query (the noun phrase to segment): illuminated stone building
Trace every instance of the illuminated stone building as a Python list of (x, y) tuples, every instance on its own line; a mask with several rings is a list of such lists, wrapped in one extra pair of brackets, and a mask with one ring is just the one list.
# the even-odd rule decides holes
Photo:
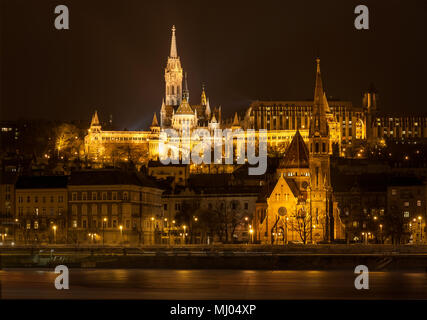
[(329, 241), (342, 236), (342, 226), (340, 221), (336, 202), (334, 201), (330, 177), (330, 156), (333, 143), (340, 143), (331, 139), (329, 108), (323, 88), (320, 70), (320, 60), (317, 59), (316, 81), (313, 105), (308, 134), (308, 145), (304, 140), (298, 129), (287, 149), (284, 157), (277, 168), (277, 178), (266, 185), (258, 200), (256, 209), (255, 224), (256, 239), (262, 243), (286, 243), (290, 241), (300, 241), (304, 243), (323, 241)]
[[(164, 150), (159, 150), (159, 139), (161, 131), (170, 127), (180, 132), (185, 125), (191, 130), (202, 128), (212, 131), (217, 128), (226, 129), (244, 129), (267, 130), (267, 143), (270, 150), (287, 147), (298, 129), (306, 144), (309, 139), (309, 132), (314, 114), (314, 100), (282, 101), (254, 101), (240, 118), (236, 113), (233, 119), (223, 119), (221, 107), (212, 108), (203, 85), (199, 103), (193, 104), (187, 84), (187, 75), (184, 71), (178, 52), (175, 26), (172, 30), (170, 50), (165, 69), (165, 95), (160, 106), (159, 119), (156, 114), (148, 131), (119, 131), (103, 130), (96, 111), (93, 116), (88, 134), (85, 138), (85, 152), (88, 158), (101, 165), (106, 163), (114, 165), (116, 161), (130, 161), (141, 164), (150, 159), (155, 161)], [(372, 144), (384, 143), (390, 140), (413, 143), (421, 139), (427, 138), (427, 116), (393, 117), (379, 113), (378, 93), (371, 87), (364, 94), (361, 106), (354, 106), (352, 102), (328, 99), (324, 90), (320, 98), (324, 105), (329, 131), (329, 141), (328, 154), (351, 157), (346, 150), (368, 142)], [(190, 144), (189, 149), (193, 148), (194, 144)], [(183, 149), (181, 141), (180, 151)]]
[(161, 198), (162, 190), (151, 180), (141, 174), (111, 169), (102, 169), (100, 170), (88, 170), (72, 172), (68, 186), (68, 242), (72, 243), (83, 242), (96, 244), (103, 243), (129, 243), (152, 244), (156, 243), (156, 236), (163, 227), (161, 217), (162, 213)]
[(15, 192), (16, 205), (15, 214), (19, 228), (16, 239), (18, 241), (28, 243), (62, 243), (66, 241), (67, 209), (67, 184), (68, 176), (21, 176), (16, 183)]

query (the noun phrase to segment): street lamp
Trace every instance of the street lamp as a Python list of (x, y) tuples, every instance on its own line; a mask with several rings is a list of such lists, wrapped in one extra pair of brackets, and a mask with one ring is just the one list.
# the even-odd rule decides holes
[(422, 241), (422, 218), (423, 217), (419, 216), (418, 217), (420, 228), (420, 244)]
[(253, 242), (253, 229), (250, 229), (249, 232), (251, 236), (251, 245)]
[(380, 231), (381, 239), (381, 243), (383, 243), (383, 239), (382, 230), (383, 225), (382, 224), (378, 225), (380, 226)]
[(53, 228), (54, 234), (54, 242), (56, 245), (56, 234), (57, 226), (55, 225), (51, 228)]
[(119, 227), (121, 236), (121, 240), (123, 243), (123, 226), (121, 225)]
[(184, 245), (186, 241), (185, 240), (186, 240), (185, 235), (186, 237), (186, 230), (187, 226), (185, 225), (183, 226), (184, 230), (184, 235), (183, 233), (184, 238)]
[(105, 243), (105, 228), (107, 220), (107, 218), (104, 218), (103, 221), (103, 247)]

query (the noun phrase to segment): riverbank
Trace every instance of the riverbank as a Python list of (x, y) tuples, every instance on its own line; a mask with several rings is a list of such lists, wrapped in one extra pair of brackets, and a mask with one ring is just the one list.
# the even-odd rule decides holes
[(309, 246), (291, 245), (286, 246), (228, 245), (216, 246), (181, 246), (177, 247), (159, 246), (124, 247), (75, 247), (67, 246), (31, 247), (2, 247), (0, 253), (0, 268), (44, 268), (64, 264), (69, 267), (88, 268), (104, 268), (177, 269), (229, 269), (266, 270), (347, 270), (361, 264), (367, 265), (370, 270), (408, 270), (427, 271), (427, 246), (356, 245), (313, 245)]

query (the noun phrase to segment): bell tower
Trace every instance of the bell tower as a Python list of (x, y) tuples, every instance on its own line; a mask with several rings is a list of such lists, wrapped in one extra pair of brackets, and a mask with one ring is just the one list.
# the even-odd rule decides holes
[(174, 25), (172, 28), (172, 36), (171, 41), (170, 54), (167, 61), (167, 65), (165, 69), (165, 97), (166, 105), (171, 106), (178, 106), (181, 104), (182, 96), (182, 90), (183, 70), (181, 66), (180, 58), (177, 53), (176, 36), (176, 29)]
[(324, 94), (320, 69), (320, 59), (316, 58), (316, 79), (313, 108), (309, 131), (309, 148), (310, 186), (310, 208), (313, 226), (316, 226), (317, 241), (322, 240), (329, 241), (333, 240), (334, 231), (333, 226), (333, 205), (332, 192), (330, 178), (330, 155), (332, 151), (329, 128), (326, 114), (327, 104), (326, 96)]

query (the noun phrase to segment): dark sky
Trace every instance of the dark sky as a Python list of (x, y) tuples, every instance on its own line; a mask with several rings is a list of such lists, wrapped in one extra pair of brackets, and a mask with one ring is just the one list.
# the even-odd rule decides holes
[[(427, 2), (423, 0), (390, 1), (266, 0), (254, 2), (239, 0), (193, 1), (131, 0), (109, 1), (59, 0), (0, 0), (1, 26), (0, 51), (1, 73), (1, 120), (17, 119), (21, 117), (69, 120), (89, 120), (94, 109), (98, 109), (102, 119), (106, 120), (111, 113), (117, 126), (131, 129), (145, 128), (149, 125), (154, 111), (159, 111), (164, 91), (164, 69), (169, 51), (171, 25), (176, 24), (178, 51), (184, 70), (188, 72), (191, 102), (199, 102), (201, 82), (205, 82), (212, 107), (221, 104), (226, 115), (245, 108), (255, 99), (274, 99), (283, 100), (312, 98), (314, 88), (315, 56), (320, 54), (324, 86), (328, 95), (360, 105), (362, 93), (372, 81), (379, 91), (382, 109), (388, 112), (425, 113), (427, 85)], [(370, 13), (370, 31), (359, 31), (354, 28), (354, 7), (359, 4), (369, 5)], [(70, 11), (70, 31), (59, 31), (54, 28), (54, 7), (60, 4), (66, 4)]]

